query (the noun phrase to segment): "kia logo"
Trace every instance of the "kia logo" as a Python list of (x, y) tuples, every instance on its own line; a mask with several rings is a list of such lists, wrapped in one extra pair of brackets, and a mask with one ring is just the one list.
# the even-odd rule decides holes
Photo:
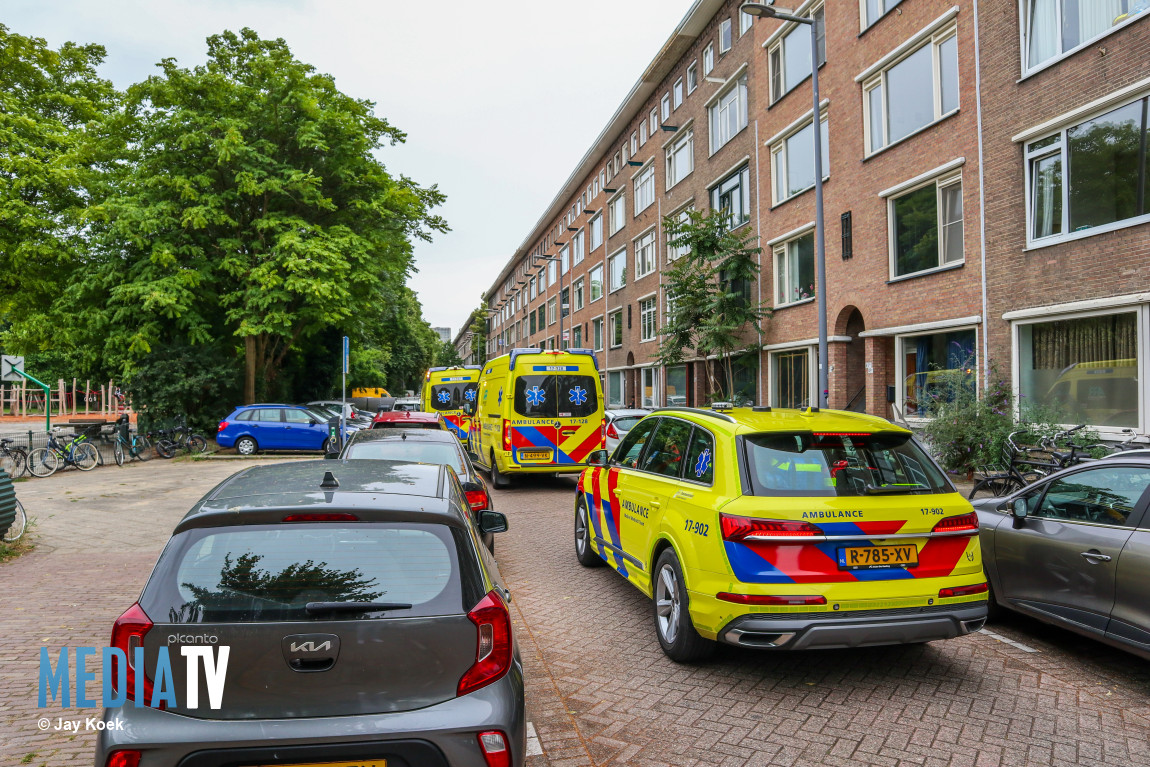
[(309, 641), (297, 643), (291, 643), (291, 653), (304, 652), (319, 652), (325, 650), (330, 650), (332, 647), (332, 642), (328, 640), (321, 643), (317, 643), (313, 641)]
[(316, 672), (325, 671), (333, 667), (338, 657), (340, 649), (340, 640), (337, 635), (316, 633), (290, 635), (282, 638), (281, 647), (285, 660), (292, 669), (299, 672)]

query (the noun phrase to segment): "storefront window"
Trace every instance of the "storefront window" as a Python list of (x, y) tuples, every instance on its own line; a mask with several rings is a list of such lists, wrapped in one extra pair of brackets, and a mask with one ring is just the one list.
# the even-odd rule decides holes
[(965, 370), (970, 378), (971, 386), (975, 385), (977, 359), (975, 330), (971, 329), (922, 335), (901, 338), (901, 345), (905, 375), (901, 392), (907, 415), (926, 416), (931, 393), (940, 386), (944, 370)]
[(1084, 423), (1096, 426), (1138, 427), (1137, 315), (1134, 311), (1116, 314), (1029, 324), (1019, 327), (1019, 391), (1022, 403), (1030, 402), (1055, 408), (1066, 423)]
[(608, 406), (622, 406), (624, 403), (624, 371), (607, 372), (608, 396)]
[(733, 386), (728, 384), (727, 366), (725, 362), (721, 360), (716, 362), (716, 379), (719, 389), (714, 395), (731, 401), (737, 406), (752, 406), (757, 404), (757, 384), (758, 362), (757, 355), (745, 354), (731, 360), (731, 365), (734, 381)]
[(687, 406), (689, 401), (687, 391), (687, 369), (685, 365), (666, 368), (666, 405), (671, 406)]
[(805, 407), (810, 404), (810, 354), (808, 349), (779, 352), (772, 355), (772, 405), (781, 408), (796, 408)]

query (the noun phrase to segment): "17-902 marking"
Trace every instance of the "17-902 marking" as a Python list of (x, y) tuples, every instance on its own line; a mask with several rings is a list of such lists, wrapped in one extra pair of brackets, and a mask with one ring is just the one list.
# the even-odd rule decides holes
[(709, 528), (708, 524), (687, 519), (685, 525), (685, 530), (704, 537), (708, 536)]

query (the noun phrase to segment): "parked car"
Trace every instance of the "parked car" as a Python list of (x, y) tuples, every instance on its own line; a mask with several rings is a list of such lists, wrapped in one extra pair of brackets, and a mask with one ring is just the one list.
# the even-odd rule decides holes
[[(457, 438), (446, 430), (386, 428), (361, 431), (351, 436), (338, 456), (328, 455), (342, 459), (396, 460), (415, 463), (451, 466), (457, 475), (466, 495), (473, 520), (478, 524), (478, 513), (493, 510), (493, 503), (486, 482), (478, 472)], [(483, 536), (484, 544), (493, 552), (494, 536), (489, 533)]]
[(1005, 498), (985, 498), (973, 502), (979, 519), (984, 565), (990, 583), (990, 606), (1011, 609), (1150, 659), (1150, 490), (1150, 458), (1119, 455), (1100, 461), (1075, 466), (1047, 477)]
[(240, 406), (219, 423), (215, 440), (223, 448), (234, 448), (242, 455), (248, 455), (267, 450), (315, 450), (327, 452), (331, 446), (328, 423), (329, 415), (302, 406), (269, 403)]
[[(111, 644), (135, 660), (121, 677), (126, 703), (105, 710), (96, 750), (96, 765), (399, 765), (483, 767), (524, 763), (526, 743), (523, 674), (508, 607), (509, 597), (494, 560), (474, 532), (464, 491), (450, 467), (403, 462), (346, 460), (294, 462), (248, 468), (215, 487), (178, 523), (137, 600), (113, 625)], [(198, 701), (188, 700), (188, 671), (180, 650), (193, 645), (210, 654), (218, 672), (227, 647), (221, 695), (215, 697), (201, 674)], [(165, 707), (150, 707), (152, 682), (162, 657), (172, 657), (166, 689), (176, 691)], [(480, 528), (495, 533), (507, 528), (504, 516), (489, 510), (480, 514)]]
[(652, 411), (641, 409), (616, 409), (605, 411), (604, 416), (606, 420), (606, 448), (609, 453), (613, 453), (621, 440), (630, 429), (643, 417), (647, 415)]
[(360, 428), (369, 428), (374, 414), (355, 407), (351, 402), (345, 403), (338, 400), (324, 400), (305, 403), (307, 407), (324, 409), (333, 412), (337, 418), (342, 408), (348, 423), (354, 424)]
[(373, 420), (372, 429), (396, 428), (415, 429), (421, 428), (428, 429), (443, 429), (442, 419), (436, 413), (415, 411), (385, 411), (377, 414)]
[(392, 410), (401, 411), (418, 411), (422, 410), (420, 398), (416, 397), (402, 397), (396, 399), (391, 408)]

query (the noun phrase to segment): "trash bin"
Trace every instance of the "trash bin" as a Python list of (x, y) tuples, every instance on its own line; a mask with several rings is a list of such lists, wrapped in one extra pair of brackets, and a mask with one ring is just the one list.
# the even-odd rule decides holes
[(13, 483), (10, 476), (0, 467), (0, 537), (5, 536), (15, 519), (16, 511), (16, 497)]

